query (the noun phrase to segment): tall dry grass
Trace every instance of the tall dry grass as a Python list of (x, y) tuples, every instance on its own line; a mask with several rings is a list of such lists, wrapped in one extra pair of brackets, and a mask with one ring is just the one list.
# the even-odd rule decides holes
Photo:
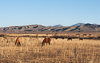
[(44, 38), (38, 38), (26, 37), (22, 37), (21, 47), (17, 47), (16, 48), (15, 43), (17, 37), (8, 37), (6, 38), (0, 37), (0, 63), (100, 63), (100, 41), (98, 40), (88, 40), (84, 39), (83, 41), (81, 40), (79, 41), (78, 39), (74, 39), (71, 41), (67, 41), (67, 39), (57, 39), (57, 40), (53, 38), (51, 39), (51, 43), (50, 45), (48, 44), (42, 47), (42, 42)]

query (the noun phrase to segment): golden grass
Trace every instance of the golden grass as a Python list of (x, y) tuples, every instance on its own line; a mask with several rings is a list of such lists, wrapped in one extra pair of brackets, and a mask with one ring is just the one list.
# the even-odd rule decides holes
[(81, 40), (79, 41), (78, 39), (74, 39), (71, 41), (67, 41), (67, 39), (57, 39), (57, 40), (53, 38), (51, 40), (51, 45), (48, 44), (42, 47), (42, 42), (44, 38), (38, 38), (26, 37), (22, 37), (21, 47), (20, 45), (20, 47), (16, 47), (15, 45), (15, 41), (17, 37), (8, 37), (6, 38), (0, 37), (0, 63), (100, 63), (100, 40), (86, 40), (88, 39)]

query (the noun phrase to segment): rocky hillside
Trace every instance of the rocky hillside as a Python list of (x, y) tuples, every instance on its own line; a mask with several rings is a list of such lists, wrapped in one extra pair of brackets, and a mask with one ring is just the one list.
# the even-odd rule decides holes
[(82, 24), (84, 25), (76, 26), (65, 26), (57, 27), (49, 26), (35, 25), (19, 26), (15, 26), (7, 27), (0, 28), (0, 33), (62, 33), (75, 32), (100, 32), (100, 25), (90, 24)]

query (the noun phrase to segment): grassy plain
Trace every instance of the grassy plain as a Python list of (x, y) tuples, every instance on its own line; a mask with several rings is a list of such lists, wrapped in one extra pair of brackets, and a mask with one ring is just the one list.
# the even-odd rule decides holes
[[(48, 44), (42, 47), (42, 42), (44, 38), (40, 37), (42, 38), (26, 37), (21, 37), (22, 39), (21, 46), (19, 47), (15, 46), (15, 42), (17, 37), (16, 36), (22, 35), (20, 34), (10, 34), (8, 35), (14, 36), (16, 37), (0, 37), (0, 63), (100, 63), (100, 40), (87, 39), (79, 40), (78, 38), (76, 39), (72, 39), (72, 41), (67, 41), (67, 38), (64, 39), (58, 38), (59, 39), (51, 38), (51, 43), (50, 45)], [(41, 36), (43, 36), (42, 33)]]

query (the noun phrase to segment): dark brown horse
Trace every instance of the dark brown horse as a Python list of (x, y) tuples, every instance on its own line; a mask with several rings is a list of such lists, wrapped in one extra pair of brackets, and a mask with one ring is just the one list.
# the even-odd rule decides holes
[(93, 37), (91, 37), (89, 38), (95, 40), (97, 38)]
[(21, 37), (17, 37), (15, 44), (17, 46), (21, 46), (20, 41), (21, 43), (22, 38), (21, 40)]
[(43, 40), (42, 45), (43, 47), (45, 44), (46, 43), (47, 44), (48, 42), (50, 46), (50, 41), (52, 40), (48, 37), (47, 37)]
[(67, 41), (70, 40), (72, 41), (72, 39), (73, 38), (69, 37), (68, 36)]

